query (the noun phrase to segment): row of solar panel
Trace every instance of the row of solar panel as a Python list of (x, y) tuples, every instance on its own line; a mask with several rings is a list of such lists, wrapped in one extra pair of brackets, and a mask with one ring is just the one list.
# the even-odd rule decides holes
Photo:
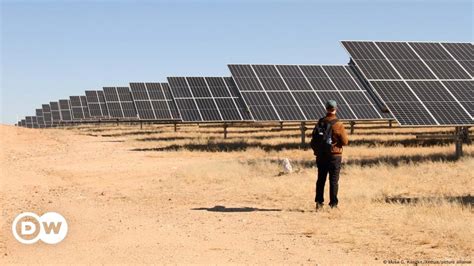
[(472, 43), (405, 42), (342, 41), (343, 45), (352, 57), (353, 63), (360, 71), (372, 90), (379, 96), (382, 102), (394, 116), (400, 124), (410, 126), (417, 125), (474, 125), (474, 49)]
[(343, 45), (352, 57), (348, 66), (338, 65), (228, 65), (233, 77), (168, 77), (168, 83), (131, 83), (130, 87), (106, 87), (101, 91), (86, 91), (86, 96), (77, 96), (51, 104), (36, 111), (36, 117), (26, 117), (19, 125), (36, 126), (46, 126), (65, 121), (96, 119), (172, 120), (190, 122), (235, 121), (313, 121), (325, 115), (324, 103), (330, 99), (338, 101), (338, 118), (346, 120), (378, 120), (395, 118), (402, 126), (423, 125), (472, 125), (474, 112), (473, 43), (382, 42), (362, 41), (342, 41)]
[(104, 87), (102, 91), (85, 91), (86, 96), (71, 96), (69, 100), (64, 99), (47, 104), (43, 104), (41, 109), (36, 109), (36, 116), (27, 116), (24, 120), (20, 120), (18, 125), (29, 127), (47, 127), (54, 126), (63, 122), (80, 121), (92, 121), (102, 119), (125, 119), (160, 120), (169, 120), (178, 119), (179, 115), (172, 99), (168, 85), (165, 83), (131, 83), (131, 90), (127, 87)]
[[(104, 87), (102, 91), (86, 91), (84, 96), (71, 96), (69, 100), (61, 100), (47, 104), (36, 110), (36, 116), (27, 117), (17, 124), (29, 127), (48, 127), (64, 122), (105, 119), (176, 120), (187, 122), (234, 121), (286, 121), (290, 120), (301, 121), (317, 119), (324, 114), (324, 101), (334, 99), (340, 103), (340, 119), (382, 119), (390, 117), (378, 110), (372, 98), (363, 87), (363, 85), (347, 66), (301, 66), (310, 73), (308, 79), (293, 71), (295, 66), (230, 65), (231, 72), (235, 68), (240, 69), (253, 68), (262, 69), (263, 73), (274, 68), (281, 68), (289, 70), (284, 79), (278, 80), (276, 76), (268, 77), (269, 82), (273, 82), (273, 86), (280, 86), (279, 88), (267, 86), (249, 89), (242, 83), (240, 91), (233, 79), (242, 80), (237, 71), (234, 79), (230, 77), (169, 77), (169, 83), (130, 83), (130, 87)], [(323, 74), (315, 74), (326, 68), (330, 76)], [(296, 106), (302, 113), (291, 114)], [(260, 94), (266, 90), (270, 90), (263, 99)], [(286, 82), (288, 87), (281, 87), (282, 82)], [(258, 101), (253, 100), (254, 95)]]
[(366, 120), (389, 119), (391, 115), (381, 112), (374, 99), (356, 73), (353, 67), (338, 65), (328, 65), (324, 66), (316, 65), (229, 65), (230, 70), (246, 104), (254, 112), (251, 112), (256, 120), (277, 120), (284, 121), (291, 120), (296, 121), (315, 120), (325, 115), (324, 103), (333, 98), (338, 104), (338, 115), (341, 119), (352, 120)]

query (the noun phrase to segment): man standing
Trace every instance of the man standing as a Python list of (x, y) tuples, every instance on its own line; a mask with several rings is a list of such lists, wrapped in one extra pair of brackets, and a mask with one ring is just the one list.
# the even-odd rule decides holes
[(338, 203), (337, 192), (338, 194), (338, 183), (341, 166), (343, 145), (344, 146), (348, 144), (348, 137), (342, 122), (339, 122), (336, 116), (337, 104), (335, 100), (329, 100), (326, 104), (327, 113), (325, 117), (320, 119), (313, 130), (312, 135), (311, 146), (316, 157), (316, 162), (318, 170), (318, 178), (316, 184), (316, 194), (315, 201), (317, 210), (323, 207), (324, 199), (324, 188), (328, 173), (329, 173), (330, 192), (330, 199), (329, 206), (332, 208), (337, 207)]

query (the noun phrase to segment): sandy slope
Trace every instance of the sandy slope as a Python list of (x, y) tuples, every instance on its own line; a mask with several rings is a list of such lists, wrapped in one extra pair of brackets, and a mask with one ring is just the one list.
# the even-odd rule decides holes
[[(342, 244), (330, 242), (325, 237), (331, 230), (317, 231), (317, 223), (338, 223), (326, 214), (310, 212), (312, 204), (296, 210), (286, 207), (295, 205), (290, 190), (278, 189), (271, 189), (273, 181), (265, 178), (260, 181), (249, 177), (235, 178), (231, 169), (239, 167), (235, 158), (222, 154), (199, 155), (159, 152), (154, 153), (134, 152), (119, 138), (106, 138), (86, 136), (65, 130), (37, 130), (0, 126), (1, 150), (0, 205), (2, 209), (0, 244), (0, 263), (150, 263), (154, 262), (187, 263), (277, 263), (375, 263), (374, 256), (353, 252)], [(60, 244), (52, 246), (39, 243), (32, 245), (23, 245), (15, 241), (10, 231), (11, 222), (15, 216), (24, 211), (33, 211), (40, 214), (49, 211), (56, 211), (65, 216), (69, 224), (69, 236)], [(228, 208), (250, 207), (262, 210), (232, 209), (225, 211), (192, 210), (196, 208), (210, 208), (220, 204)], [(216, 179), (206, 176), (206, 169), (222, 170), (222, 176)], [(292, 183), (305, 182), (309, 184), (306, 194), (312, 195), (312, 179), (296, 180), (286, 181)], [(249, 171), (249, 176), (258, 177), (258, 173)]]

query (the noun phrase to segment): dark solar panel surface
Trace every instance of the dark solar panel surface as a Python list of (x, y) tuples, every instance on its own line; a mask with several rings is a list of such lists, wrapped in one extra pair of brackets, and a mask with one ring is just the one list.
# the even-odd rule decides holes
[(138, 118), (135, 106), (132, 97), (129, 87), (105, 87), (103, 88), (105, 100), (109, 114), (110, 118), (125, 118), (134, 119)]
[(351, 67), (340, 65), (229, 65), (230, 70), (240, 92), (255, 120), (270, 121), (297, 121), (316, 120), (325, 115), (325, 103), (329, 100), (336, 100), (338, 104), (338, 115), (340, 119), (353, 120), (376, 120), (385, 118), (381, 113), (372, 98), (367, 92), (365, 87), (356, 75)]
[(137, 111), (138, 115), (141, 120), (175, 120), (179, 119), (179, 115), (177, 111), (176, 106), (169, 92), (169, 87), (167, 83), (130, 83), (130, 89)]
[(59, 109), (61, 118), (61, 121), (72, 121), (72, 117), (70, 105), (70, 101), (65, 99), (62, 99), (58, 101), (59, 105)]
[(236, 87), (232, 79), (227, 77), (168, 77), (168, 81), (170, 90), (182, 120), (187, 122), (238, 121), (248, 121), (252, 119), (244, 103), (240, 97)]
[(104, 118), (108, 117), (108, 111), (107, 106), (105, 102), (104, 92), (99, 90), (87, 90), (89, 91), (85, 91), (86, 97), (86, 101), (90, 117), (97, 118)]
[(380, 98), (402, 126), (417, 125), (421, 126), (438, 125), (472, 125), (474, 108), (472, 67), (473, 61), (473, 45), (469, 43), (406, 42), (343, 41), (342, 43), (351, 56), (356, 66), (367, 80), (370, 86)]

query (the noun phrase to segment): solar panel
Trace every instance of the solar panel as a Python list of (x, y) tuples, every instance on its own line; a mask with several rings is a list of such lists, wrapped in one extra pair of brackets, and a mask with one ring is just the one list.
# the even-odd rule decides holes
[(20, 122), (20, 126), (22, 127), (26, 127), (26, 123), (25, 119), (21, 119)]
[(133, 100), (130, 91), (128, 87), (103, 87), (104, 92), (105, 100), (110, 117), (115, 118), (137, 118), (137, 114)]
[(72, 119), (75, 120), (80, 120), (84, 119), (84, 117), (83, 110), (81, 105), (80, 96), (70, 96), (70, 100), (72, 115)]
[(353, 67), (341, 65), (229, 65), (230, 70), (240, 92), (253, 117), (257, 120), (268, 121), (298, 121), (317, 120), (325, 115), (325, 101), (332, 99), (338, 102), (338, 115), (340, 119), (351, 120), (377, 120), (386, 118), (386, 115), (382, 115), (373, 99), (355, 73)]
[(443, 83), (456, 99), (458, 99), (460, 104), (468, 111), (471, 117), (474, 116), (474, 80), (468, 80), (466, 81), (444, 81)]
[(59, 107), (59, 103), (57, 102), (50, 102), (51, 115), (52, 119), (52, 125), (58, 125), (61, 120), (61, 115)]
[(84, 118), (87, 119), (91, 118), (87, 102), (87, 100), (86, 96), (80, 96), (81, 104), (83, 110)]
[(130, 88), (133, 100), (137, 109), (139, 119), (144, 120), (175, 120), (180, 118), (175, 104), (171, 96), (169, 87), (167, 83), (130, 83)]
[(25, 119), (25, 123), (27, 128), (33, 128), (33, 126), (32, 117), (30, 116), (26, 116)]
[(51, 109), (49, 104), (43, 104), (42, 107), (43, 115), (46, 128), (47, 127), (51, 127), (52, 123)]
[(39, 128), (44, 128), (46, 127), (43, 116), (43, 113), (42, 109), (37, 109), (35, 110), (36, 114), (37, 123)]
[(72, 117), (70, 105), (70, 101), (65, 99), (61, 99), (60, 101), (59, 99), (59, 108), (61, 119), (61, 121), (72, 121)]
[(407, 42), (342, 41), (342, 43), (351, 56), (354, 63), (368, 82), (370, 87), (380, 98), (396, 119), (402, 126), (419, 125), (473, 125), (474, 94), (473, 73), (472, 69), (474, 52), (472, 43)]
[[(171, 110), (172, 116), (175, 119), (181, 119), (177, 108), (172, 95), (170, 87), (168, 83), (161, 83), (162, 88), (166, 99), (168, 102), (170, 110)], [(152, 100), (158, 98), (158, 95), (153, 95), (153, 92), (150, 96)], [(155, 110), (158, 109), (160, 108), (155, 108)]]
[(169, 86), (182, 120), (186, 122), (198, 122), (227, 121), (244, 121), (252, 119), (240, 97), (234, 82), (231, 78), (225, 77), (168, 77)]
[(32, 128), (39, 128), (39, 127), (38, 123), (37, 118), (36, 116), (32, 116), (31, 118)]
[(104, 92), (99, 90), (87, 90), (89, 91), (85, 91), (86, 97), (86, 101), (90, 116), (90, 117), (99, 118), (104, 118), (109, 116), (107, 106), (105, 100)]
[(85, 96), (70, 96), (70, 100), (71, 106), (72, 116), (73, 120), (82, 120), (90, 118), (89, 110), (87, 105), (87, 101)]

